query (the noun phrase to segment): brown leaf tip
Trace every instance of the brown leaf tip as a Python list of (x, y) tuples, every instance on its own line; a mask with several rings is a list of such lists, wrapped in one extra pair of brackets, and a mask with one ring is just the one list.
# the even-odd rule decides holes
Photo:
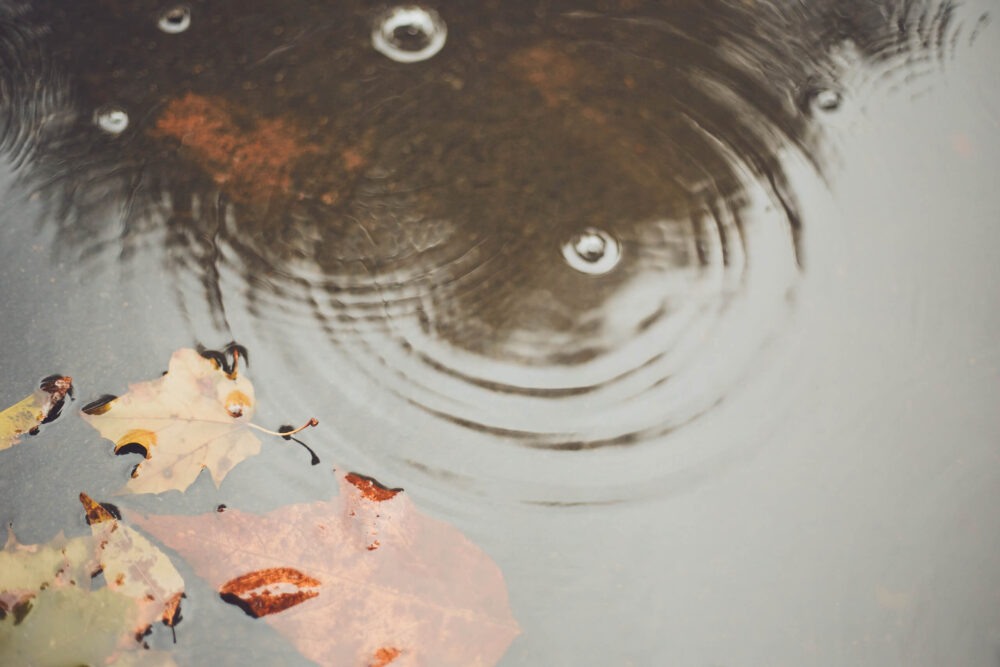
[(319, 595), (319, 590), (309, 590), (320, 586), (321, 582), (292, 568), (280, 567), (250, 572), (235, 578), (222, 585), (219, 590), (220, 596), (224, 601), (239, 607), (246, 613), (255, 618), (283, 611)]
[[(72, 378), (56, 374), (44, 378), (40, 383), (40, 389), (49, 395), (48, 399), (42, 408), (40, 423), (45, 424), (52, 422), (59, 417), (67, 396), (73, 397)], [(37, 426), (28, 431), (32, 434), (36, 434)]]
[(362, 494), (365, 498), (374, 502), (381, 502), (391, 499), (405, 489), (399, 488), (388, 488), (373, 478), (355, 473), (350, 473), (345, 476), (346, 481), (350, 483), (360, 490)]
[(61, 376), (57, 374), (45, 378), (41, 381), (40, 388), (51, 395), (54, 401), (62, 400), (68, 394), (72, 396), (73, 392), (72, 383), (72, 378), (67, 376)]
[(110, 521), (115, 521), (116, 517), (106, 508), (92, 499), (84, 493), (80, 493), (79, 498), (86, 511), (86, 518), (88, 525)]
[(100, 415), (108, 412), (111, 408), (111, 403), (118, 398), (117, 396), (109, 394), (105, 394), (84, 406), (81, 411), (86, 414), (91, 415)]
[(0, 622), (5, 621), (9, 614), (13, 616), (13, 621), (12, 625), (16, 626), (21, 623), (32, 609), (34, 593), (25, 593), (17, 597), (13, 597), (7, 600), (0, 599)]
[(181, 599), (185, 596), (183, 592), (178, 592), (168, 599), (164, 607), (164, 611), (161, 617), (162, 623), (170, 627), (176, 626), (182, 619), (180, 606), (181, 604)]
[(400, 649), (392, 647), (385, 647), (377, 650), (374, 654), (374, 662), (370, 663), (369, 667), (384, 667), (390, 663), (403, 653)]

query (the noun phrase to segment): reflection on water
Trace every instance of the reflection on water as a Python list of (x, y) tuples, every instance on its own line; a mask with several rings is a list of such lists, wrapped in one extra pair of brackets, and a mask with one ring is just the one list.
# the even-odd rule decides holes
[[(948, 3), (815, 3), (781, 11), (769, 4), (710, 2), (686, 9), (659, 2), (489, 2), (474, 11), (454, 2), (373, 10), (366, 4), (227, 2), (170, 7), (107, 0), (94, 7), (65, 3), (5, 4), (3, 23), (4, 148), (60, 227), (62, 248), (89, 254), (116, 247), (124, 259), (147, 238), (162, 238), (165, 267), (176, 276), (198, 276), (200, 294), (176, 282), (180, 300), (208, 304), (220, 334), (298, 351), (303, 376), (323, 364), (459, 431), (432, 431), (391, 410), (380, 415), (420, 442), (467, 431), (531, 449), (582, 450), (652, 441), (669, 448), (669, 434), (709, 412), (766, 359), (793, 308), (799, 277), (810, 266), (802, 238), (810, 233), (782, 167), (790, 154), (820, 165), (817, 115), (835, 113), (844, 101), (842, 74), (849, 56), (908, 74), (948, 54), (963, 34)], [(427, 464), (417, 449), (406, 460)]]
[[(421, 510), (454, 524), (501, 566), (522, 633), (501, 664), (536, 664), (995, 665), (998, 631), (998, 437), (997, 262), (998, 38), (989, 0), (818, 0), (814, 2), (523, 1), (384, 5), (354, 2), (0, 2), (0, 182), (17, 175), (0, 219), (0, 378), (10, 406), (50, 373), (72, 376), (79, 400), (17, 449), (13, 465), (0, 468), (0, 502), (23, 542), (88, 531), (79, 517), (79, 492), (154, 513), (258, 512), (330, 496), (330, 464), (406, 488)], [(170, 350), (199, 343), (216, 349), (232, 339), (250, 349), (262, 423), (274, 429), (293, 415), (316, 415), (322, 424), (301, 438), (323, 462), (315, 467), (298, 443), (276, 439), (216, 489), (206, 474), (184, 494), (113, 499), (136, 461), (116, 456), (71, 413), (103, 392), (125, 393), (129, 381), (157, 377)], [(177, 638), (154, 632), (152, 648), (174, 650), (179, 664), (294, 664), (295, 651), (251, 618), (237, 618), (193, 572), (183, 572), (191, 587)], [(419, 61), (376, 49), (376, 34)], [(425, 51), (440, 20), (444, 42), (435, 53)]]

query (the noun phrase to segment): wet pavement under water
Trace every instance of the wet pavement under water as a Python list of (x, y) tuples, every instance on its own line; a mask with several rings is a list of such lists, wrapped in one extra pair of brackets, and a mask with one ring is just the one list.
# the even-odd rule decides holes
[[(1000, 460), (998, 308), (1000, 45), (991, 3), (877, 2), (445, 2), (398, 11), (372, 3), (197, 2), (181, 6), (106, 0), (85, 8), (74, 3), (0, 3), (3, 207), (0, 213), (0, 405), (13, 404), (53, 372), (73, 376), (80, 404), (160, 374), (175, 348), (237, 341), (249, 350), (260, 424), (272, 427), (317, 416), (322, 425), (303, 436), (323, 461), (279, 439), (233, 471), (217, 491), (205, 474), (186, 494), (126, 497), (121, 505), (163, 513), (201, 513), (221, 503), (255, 512), (331, 495), (333, 464), (405, 489), (424, 512), (455, 525), (501, 566), (521, 631), (501, 665), (996, 665), (1000, 657)], [(62, 417), (25, 445), (0, 470), (0, 507), (25, 544), (85, 529), (76, 496), (110, 497), (133, 467), (83, 422)], [(226, 609), (189, 570), (181, 569), (191, 584), (175, 651), (178, 664), (305, 661), (276, 633)], [(149, 643), (173, 646), (161, 629)]]

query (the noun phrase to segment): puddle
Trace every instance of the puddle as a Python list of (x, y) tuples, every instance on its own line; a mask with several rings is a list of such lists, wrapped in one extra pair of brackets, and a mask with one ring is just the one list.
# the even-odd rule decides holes
[[(985, 666), (1000, 615), (952, 610), (946, 590), (986, 599), (951, 570), (965, 558), (981, 564), (982, 591), (1000, 575), (984, 556), (997, 541), (986, 503), (995, 501), (995, 465), (960, 474), (955, 467), (989, 463), (998, 426), (986, 399), (996, 388), (994, 236), (998, 42), (988, 3), (886, 2), (787, 8), (721, 1), (685, 8), (659, 3), (508, 3), (372, 6), (362, 3), (203, 3), (135, 9), (117, 1), (86, 9), (63, 6), (0, 7), (5, 201), (0, 270), (5, 297), (0, 395), (10, 406), (52, 372), (71, 376), (83, 402), (157, 376), (177, 347), (244, 345), (265, 422), (318, 416), (322, 427), (300, 435), (325, 463), (315, 468), (296, 444), (274, 443), (217, 489), (203, 478), (184, 494), (129, 498), (140, 510), (200, 512), (223, 505), (255, 511), (329, 497), (328, 460), (407, 490), (427, 513), (455, 524), (503, 569), (522, 634), (500, 664), (593, 664), (810, 662), (834, 654), (882, 664), (933, 664), (945, 652)], [(18, 539), (48, 540), (74, 515), (80, 490), (102, 500), (134, 466), (64, 415), (41, 432), (2, 476), (4, 520), (27, 525)], [(178, 662), (262, 654), (295, 659), (273, 632), (242, 645), (257, 626), (241, 618), (213, 648), (226, 611), (195, 592), (189, 617), (211, 619), (178, 626)], [(913, 553), (961, 513), (970, 531), (958, 554)], [(767, 651), (780, 618), (790, 619), (779, 657)]]

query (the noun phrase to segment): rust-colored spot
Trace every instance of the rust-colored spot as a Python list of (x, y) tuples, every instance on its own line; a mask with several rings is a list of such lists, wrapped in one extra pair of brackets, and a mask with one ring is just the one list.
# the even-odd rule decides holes
[(535, 86), (548, 106), (554, 107), (568, 100), (571, 92), (579, 77), (578, 69), (571, 59), (552, 44), (544, 44), (519, 51), (511, 57), (511, 62), (521, 73), (525, 80)]
[(117, 440), (115, 447), (115, 454), (134, 453), (142, 453), (145, 458), (150, 458), (150, 449), (157, 444), (157, 436), (155, 432), (143, 429), (132, 429)]
[(168, 626), (174, 626), (181, 620), (180, 609), (181, 600), (184, 595), (181, 591), (169, 598), (166, 602), (162, 616), (162, 623)]
[[(319, 591), (307, 589), (319, 587), (322, 583), (292, 568), (280, 567), (260, 570), (244, 574), (225, 583), (219, 589), (220, 597), (225, 601), (238, 606), (251, 616), (257, 618), (282, 611), (319, 595)], [(296, 589), (289, 592), (284, 592), (289, 588)]]
[(80, 493), (79, 498), (86, 511), (86, 519), (88, 524), (91, 525), (108, 521), (116, 521), (112, 513), (84, 493)]
[(251, 404), (250, 398), (244, 393), (235, 389), (229, 393), (225, 400), (225, 406), (227, 411), (232, 417), (237, 418), (242, 417), (246, 410)]
[(189, 92), (185, 96), (172, 100), (159, 118), (151, 132), (152, 136), (176, 138), (199, 161), (217, 184), (224, 188), (234, 197), (250, 203), (265, 201), (276, 192), (288, 194), (292, 189), (291, 170), (295, 161), (305, 154), (316, 151), (317, 147), (306, 142), (304, 133), (285, 120), (254, 117), (219, 98), (201, 96)]
[(373, 551), (379, 548), (380, 544), (378, 540), (375, 540), (374, 542), (366, 547), (368, 551)]
[(373, 478), (355, 473), (348, 473), (344, 479), (359, 489), (365, 498), (375, 502), (379, 502), (391, 499), (398, 493), (404, 490), (401, 488), (390, 488), (386, 487)]
[(72, 395), (72, 378), (67, 376), (52, 376), (44, 379), (41, 383), (40, 388), (44, 391), (50, 394), (50, 399), (52, 404), (60, 402), (64, 400), (67, 394)]
[(374, 660), (368, 667), (384, 667), (403, 653), (400, 649), (391, 647), (385, 647), (377, 650), (374, 654)]
[(124, 585), (125, 577), (124, 573), (119, 573), (116, 578), (114, 582), (116, 586), (120, 586)]
[(366, 160), (365, 156), (356, 148), (351, 147), (342, 152), (342, 157), (345, 169), (349, 171), (355, 171), (362, 167), (365, 164)]

